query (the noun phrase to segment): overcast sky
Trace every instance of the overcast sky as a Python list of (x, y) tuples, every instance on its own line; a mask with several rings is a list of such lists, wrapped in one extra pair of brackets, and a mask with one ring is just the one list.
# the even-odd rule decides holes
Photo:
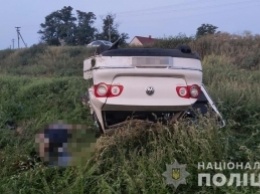
[[(17, 26), (21, 27), (20, 31), (27, 45), (30, 46), (39, 42), (40, 36), (37, 32), (40, 28), (40, 23), (44, 22), (47, 15), (54, 11), (60, 10), (65, 6), (70, 6), (77, 10), (88, 12), (93, 12), (98, 17), (95, 25), (100, 30), (102, 25), (101, 18), (110, 13), (116, 14), (116, 21), (119, 25), (119, 31), (128, 33), (130, 38), (129, 41), (136, 35), (158, 37), (158, 38), (178, 35), (179, 33), (183, 33), (189, 36), (195, 34), (198, 27), (203, 23), (208, 23), (217, 26), (218, 30), (231, 33), (242, 34), (245, 30), (250, 31), (254, 34), (260, 34), (260, 0), (159, 0), (76, 0), (0, 0), (0, 49), (6, 49), (12, 45), (12, 39), (15, 39), (15, 47), (17, 47), (17, 36), (15, 28)], [(19, 45), (23, 46), (22, 41)]]

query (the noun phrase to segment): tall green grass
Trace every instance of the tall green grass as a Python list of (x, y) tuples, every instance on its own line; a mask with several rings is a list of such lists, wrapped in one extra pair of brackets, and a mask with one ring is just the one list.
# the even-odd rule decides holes
[[(0, 51), (0, 168), (0, 193), (198, 193), (241, 193), (257, 193), (257, 188), (249, 187), (198, 187), (197, 162), (208, 162), (229, 161), (240, 162), (259, 161), (260, 119), (260, 77), (258, 53), (260, 43), (258, 36), (234, 36), (222, 34), (223, 35), (204, 37), (197, 40), (180, 37), (172, 37), (159, 43), (157, 47), (172, 48), (185, 42), (202, 55), (203, 61), (203, 81), (211, 95), (227, 122), (227, 126), (219, 130), (211, 117), (201, 118), (200, 122), (193, 125), (183, 121), (174, 124), (164, 125), (159, 123), (151, 124), (144, 121), (129, 121), (125, 126), (118, 129), (116, 134), (94, 140), (93, 124), (88, 111), (81, 103), (81, 96), (89, 86), (87, 82), (82, 79), (82, 70), (83, 60), (93, 53), (84, 47), (47, 47), (43, 45), (37, 45), (28, 49), (14, 51), (10, 50)], [(74, 166), (66, 168), (53, 168), (45, 166), (37, 157), (35, 152), (37, 148), (34, 142), (34, 135), (47, 124), (59, 120), (74, 124), (81, 124), (86, 127), (81, 129), (74, 133), (76, 141), (73, 145), (73, 149), (79, 150), (75, 155)], [(187, 171), (191, 174), (187, 178), (187, 184), (174, 189), (167, 185), (162, 174), (166, 169), (165, 165), (174, 162), (175, 158), (180, 164), (187, 164)], [(207, 172), (214, 174), (214, 169)]]
[(1, 73), (5, 73), (11, 75), (43, 76), (81, 76), (83, 67), (82, 64), (84, 59), (93, 54), (94, 50), (82, 46), (72, 47), (49, 47), (43, 44), (38, 44), (40, 45), (35, 45), (29, 48), (17, 50), (16, 51), (10, 50), (6, 50), (0, 51), (0, 63)]
[(178, 35), (180, 36), (166, 38), (159, 41), (153, 46), (163, 48), (175, 48), (183, 43), (188, 45), (201, 56), (202, 59), (207, 56), (211, 55), (215, 55), (223, 57), (224, 56), (239, 68), (245, 69), (260, 70), (260, 57), (259, 53), (260, 47), (260, 35), (245, 35), (241, 36), (237, 35), (233, 35), (225, 33), (219, 33), (219, 34), (204, 36), (200, 38), (196, 39), (191, 37), (187, 37), (184, 35)]

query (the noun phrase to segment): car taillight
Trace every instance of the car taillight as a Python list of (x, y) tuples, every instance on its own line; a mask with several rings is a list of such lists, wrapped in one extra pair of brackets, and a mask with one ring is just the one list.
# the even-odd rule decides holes
[(200, 93), (200, 89), (198, 85), (190, 85), (192, 86), (188, 86), (188, 88), (190, 95), (191, 98), (198, 98), (198, 97)]
[(95, 96), (98, 97), (103, 97), (107, 96), (107, 94), (109, 90), (108, 84), (107, 86), (105, 83), (101, 83), (99, 84), (95, 86), (94, 85), (95, 92)]
[(180, 86), (176, 87), (177, 92), (179, 96), (185, 98), (189, 98), (189, 94), (186, 86)]
[(123, 86), (121, 85), (111, 85), (103, 83), (98, 83), (100, 84), (94, 85), (94, 93), (96, 97), (112, 97), (119, 96), (122, 92), (123, 90)]
[(120, 95), (123, 89), (123, 86), (119, 85), (111, 85), (110, 89), (110, 93), (112, 96), (116, 96)]
[(198, 97), (200, 93), (200, 87), (198, 85), (194, 84), (195, 85), (181, 86), (177, 86), (176, 89), (178, 95), (183, 98), (198, 98)]

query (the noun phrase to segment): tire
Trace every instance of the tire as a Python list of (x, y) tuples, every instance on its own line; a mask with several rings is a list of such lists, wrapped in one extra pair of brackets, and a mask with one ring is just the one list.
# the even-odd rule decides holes
[(178, 49), (183, 53), (190, 54), (191, 53), (191, 49), (190, 46), (186, 45), (181, 45), (177, 46), (177, 48)]

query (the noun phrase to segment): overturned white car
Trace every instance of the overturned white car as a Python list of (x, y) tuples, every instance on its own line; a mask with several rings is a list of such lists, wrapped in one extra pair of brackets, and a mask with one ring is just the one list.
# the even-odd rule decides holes
[(219, 118), (222, 126), (226, 124), (221, 115), (217, 109), (202, 83), (202, 67), (200, 58), (196, 53), (192, 53), (189, 47), (184, 46), (174, 49), (142, 48), (128, 48), (120, 49), (112, 47), (84, 61), (84, 79), (91, 81), (91, 86), (88, 90), (85, 97), (85, 104), (89, 105), (91, 113), (101, 133), (105, 133), (111, 131), (114, 127), (130, 118), (154, 121), (160, 120), (165, 121), (174, 119), (178, 119), (184, 116), (195, 117), (192, 110), (199, 108), (201, 113), (205, 114), (210, 107)]

